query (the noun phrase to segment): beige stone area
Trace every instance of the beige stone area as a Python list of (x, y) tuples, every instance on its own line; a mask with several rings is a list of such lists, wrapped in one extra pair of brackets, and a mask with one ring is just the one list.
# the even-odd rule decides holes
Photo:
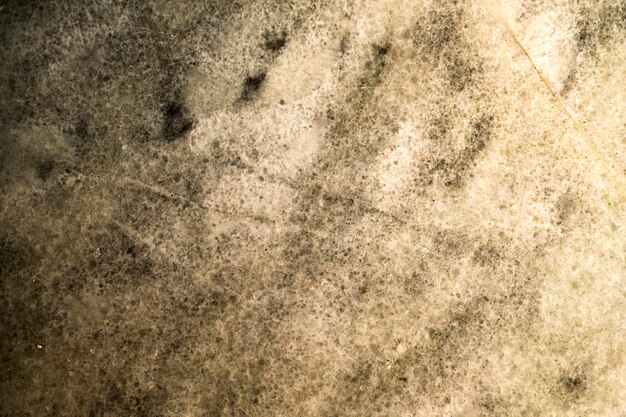
[(626, 3), (621, 0), (503, 0), (133, 1), (0, 1), (0, 416), (451, 416), (529, 416), (626, 417)]

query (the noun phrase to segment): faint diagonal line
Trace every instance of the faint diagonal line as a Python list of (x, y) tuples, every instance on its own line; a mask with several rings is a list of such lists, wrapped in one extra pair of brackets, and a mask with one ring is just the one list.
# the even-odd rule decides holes
[(572, 121), (577, 132), (583, 137), (589, 140), (575, 140), (576, 145), (582, 147), (581, 152), (593, 154), (603, 167), (606, 175), (616, 190), (622, 203), (626, 201), (626, 181), (620, 175), (615, 175), (613, 166), (598, 149), (592, 136), (583, 122), (578, 121), (574, 114), (563, 102), (556, 91), (552, 87), (537, 66), (527, 50), (521, 43), (513, 30), (504, 15), (502, 15), (505, 27), (508, 33), (517, 47), (526, 57), (544, 85), (570, 120)]

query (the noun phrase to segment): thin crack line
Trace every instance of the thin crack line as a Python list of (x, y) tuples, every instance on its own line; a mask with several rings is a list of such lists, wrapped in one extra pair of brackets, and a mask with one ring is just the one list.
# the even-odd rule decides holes
[[(523, 53), (540, 79), (567, 116), (574, 124), (575, 129), (584, 137), (591, 138), (591, 135), (583, 122), (578, 121), (573, 112), (563, 103), (558, 94), (553, 88), (536, 65), (526, 48), (521, 43), (513, 30), (510, 26), (505, 16), (502, 16), (506, 30), (516, 45)], [(608, 178), (614, 187), (622, 203), (626, 201), (626, 182), (614, 173), (614, 165), (610, 164), (598, 149), (593, 139), (586, 141), (578, 139), (573, 141), (578, 145), (583, 147), (582, 152), (586, 151), (593, 154), (603, 167)]]

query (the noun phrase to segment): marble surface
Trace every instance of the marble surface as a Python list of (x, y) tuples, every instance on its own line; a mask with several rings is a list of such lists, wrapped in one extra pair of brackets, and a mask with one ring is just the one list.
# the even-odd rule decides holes
[(622, 0), (464, 0), (389, 0), (1, 1), (0, 5), (0, 416), (626, 416), (626, 277), (624, 223), (626, 148), (626, 3)]

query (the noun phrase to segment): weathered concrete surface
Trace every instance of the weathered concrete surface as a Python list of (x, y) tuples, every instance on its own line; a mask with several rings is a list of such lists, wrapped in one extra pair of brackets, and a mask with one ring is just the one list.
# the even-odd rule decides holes
[(248, 1), (4, 1), (0, 7), (0, 359), (0, 415), (18, 416), (625, 416), (626, 406), (624, 213), (626, 152), (626, 4), (622, 1), (410, 1), (406, 0)]

